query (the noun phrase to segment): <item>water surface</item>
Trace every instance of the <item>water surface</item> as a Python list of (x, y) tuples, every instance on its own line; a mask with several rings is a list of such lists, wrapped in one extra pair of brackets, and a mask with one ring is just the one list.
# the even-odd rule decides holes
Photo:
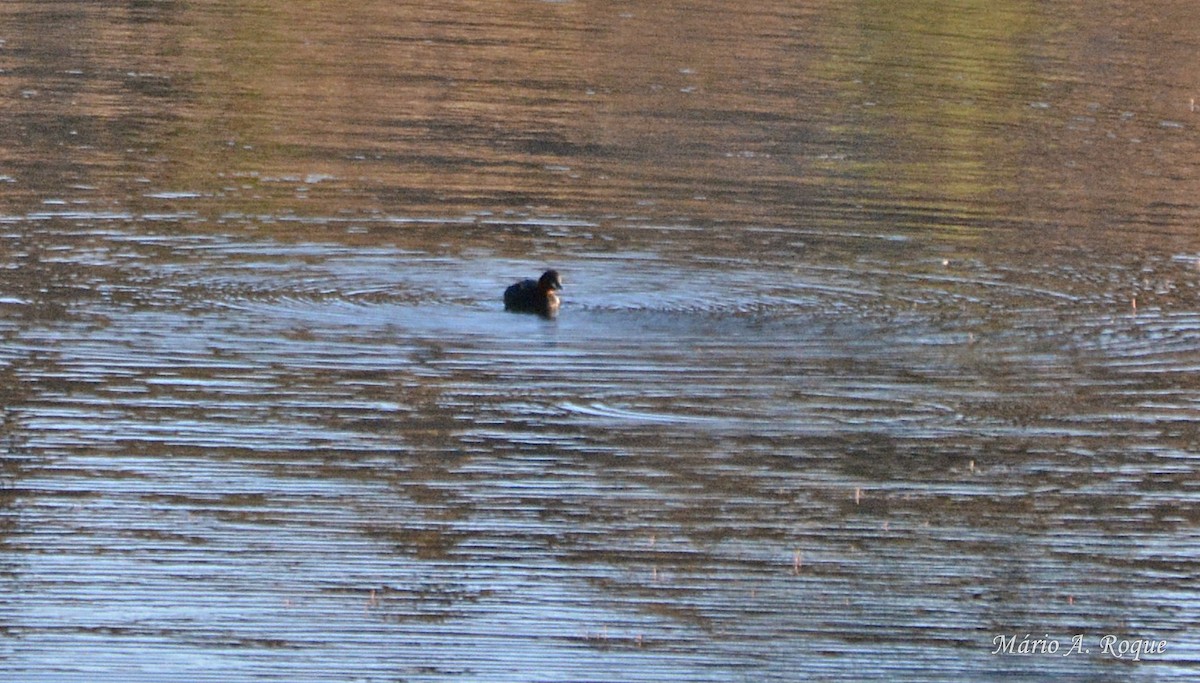
[[(0, 670), (14, 680), (380, 681), (1191, 680), (1200, 662), (1196, 461), (1200, 348), (1197, 115), (1200, 10), (1188, 2), (1117, 2), (1097, 7), (1065, 2), (643, 3), (308, 3), (228, 0), (210, 3), (6, 3), (0, 11), (0, 83), (6, 92), (0, 182)], [(552, 321), (502, 311), (502, 288), (550, 265), (566, 277), (562, 315)], [(1120, 660), (1100, 648), (1104, 635), (1166, 642), (1165, 651)], [(1057, 655), (994, 655), (997, 635), (1060, 642)], [(1090, 650), (1064, 657), (1078, 635)]]

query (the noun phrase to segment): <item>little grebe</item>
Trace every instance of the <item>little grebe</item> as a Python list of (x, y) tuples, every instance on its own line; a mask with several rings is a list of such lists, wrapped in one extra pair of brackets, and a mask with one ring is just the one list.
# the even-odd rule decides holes
[(523, 280), (512, 285), (505, 290), (504, 297), (505, 309), (509, 311), (520, 312), (536, 313), (545, 317), (553, 317), (557, 313), (559, 306), (559, 299), (554, 290), (562, 290), (562, 282), (557, 271), (548, 269), (537, 281), (530, 279)]

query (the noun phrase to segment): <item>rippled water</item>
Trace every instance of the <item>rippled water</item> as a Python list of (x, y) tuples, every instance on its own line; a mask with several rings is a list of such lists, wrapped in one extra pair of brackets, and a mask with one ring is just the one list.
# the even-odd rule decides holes
[[(6, 680), (384, 681), (1187, 680), (1197, 676), (1200, 409), (1199, 192), (1200, 9), (1187, 2), (1024, 2), (686, 3), (301, 3), (9, 2), (0, 7), (0, 141), (0, 669)], [(550, 265), (565, 274), (564, 307), (555, 321), (504, 313), (499, 293)], [(1120, 660), (1100, 643), (1105, 635), (1165, 643), (1165, 650)], [(996, 654), (996, 636), (1054, 640), (1058, 653)]]

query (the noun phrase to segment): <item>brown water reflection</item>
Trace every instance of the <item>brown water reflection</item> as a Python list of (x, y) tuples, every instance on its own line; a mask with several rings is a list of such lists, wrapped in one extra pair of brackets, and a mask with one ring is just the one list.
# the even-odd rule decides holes
[[(1188, 3), (788, 3), (363, 3), (227, 2), (7, 3), (0, 7), (0, 83), (5, 90), (0, 178), (0, 397), (0, 670), (14, 680), (827, 680), (1186, 680), (1196, 673), (1195, 617), (1197, 286), (1196, 8)], [(555, 322), (502, 312), (503, 286), (552, 264), (567, 275), (564, 309)], [(1167, 642), (1166, 650), (1131, 662), (1100, 651), (1103, 635)], [(1058, 655), (994, 655), (996, 636), (1056, 640)], [(1078, 634), (1090, 650), (1063, 657)]]

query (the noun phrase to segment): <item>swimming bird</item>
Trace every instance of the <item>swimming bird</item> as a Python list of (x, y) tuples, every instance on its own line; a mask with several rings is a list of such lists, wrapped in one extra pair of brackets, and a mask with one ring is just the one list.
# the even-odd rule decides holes
[(509, 286), (504, 293), (505, 310), (519, 312), (536, 313), (544, 317), (553, 317), (557, 314), (559, 306), (559, 298), (554, 291), (562, 289), (562, 282), (558, 272), (554, 270), (547, 270), (538, 280), (526, 279)]

